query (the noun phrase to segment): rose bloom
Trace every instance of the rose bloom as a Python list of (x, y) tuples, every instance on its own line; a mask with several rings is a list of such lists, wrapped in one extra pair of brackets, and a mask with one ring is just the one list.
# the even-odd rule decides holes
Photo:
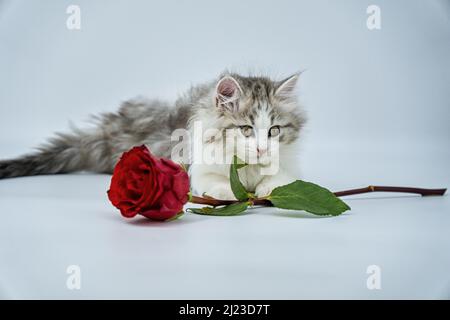
[(135, 147), (124, 153), (115, 167), (111, 181), (108, 197), (112, 204), (120, 210), (121, 214), (125, 217), (130, 218), (139, 214), (151, 219), (160, 220), (166, 220), (171, 218), (182, 212), (184, 204), (188, 201), (189, 185), (189, 178), (187, 173), (184, 168), (170, 160), (153, 156), (145, 145), (139, 147)]

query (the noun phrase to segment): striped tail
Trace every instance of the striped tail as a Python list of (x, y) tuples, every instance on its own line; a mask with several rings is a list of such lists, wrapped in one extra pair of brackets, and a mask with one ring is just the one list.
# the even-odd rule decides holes
[[(28, 176), (66, 173), (83, 170), (93, 170), (99, 172), (109, 172), (113, 169), (111, 162), (101, 158), (106, 156), (105, 151), (105, 144), (101, 137), (89, 136), (84, 136), (78, 132), (73, 134), (59, 134), (54, 138), (49, 141), (49, 143), (39, 148), (36, 153), (9, 160), (0, 160), (0, 179)], [(96, 147), (95, 151), (88, 149)]]

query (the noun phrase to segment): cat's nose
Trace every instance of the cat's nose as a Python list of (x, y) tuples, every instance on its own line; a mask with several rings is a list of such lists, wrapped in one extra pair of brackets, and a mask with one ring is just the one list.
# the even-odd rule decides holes
[(267, 152), (267, 148), (261, 148), (257, 147), (257, 152), (258, 156), (260, 156)]

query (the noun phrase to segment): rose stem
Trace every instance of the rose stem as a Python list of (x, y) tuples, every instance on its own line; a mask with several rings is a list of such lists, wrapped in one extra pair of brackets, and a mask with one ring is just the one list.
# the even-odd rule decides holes
[(333, 193), (338, 197), (357, 194), (375, 192), (391, 192), (410, 193), (419, 194), (423, 196), (440, 195), (444, 195), (446, 191), (446, 188), (438, 189), (427, 189), (423, 188), (405, 187), (381, 186), (367, 186), (369, 187), (347, 190)]
[[(370, 186), (363, 188), (346, 190), (342, 191), (334, 192), (334, 194), (338, 197), (374, 192), (385, 192), (408, 193), (419, 194), (423, 196), (444, 195), (447, 189), (446, 188), (438, 189), (431, 189), (408, 187), (379, 186), (378, 186)], [(239, 202), (240, 201), (234, 200), (222, 200), (211, 198), (210, 197), (206, 198), (196, 196), (192, 196), (190, 202), (198, 204), (203, 204), (207, 205), (216, 206), (227, 205)], [(266, 199), (254, 199), (250, 201), (255, 205), (268, 206), (272, 206), (271, 202)]]

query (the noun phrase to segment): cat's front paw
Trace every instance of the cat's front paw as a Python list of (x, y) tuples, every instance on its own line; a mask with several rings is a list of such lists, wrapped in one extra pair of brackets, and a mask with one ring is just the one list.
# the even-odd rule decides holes
[(216, 199), (225, 200), (236, 200), (236, 199), (229, 185), (219, 184), (210, 189), (206, 194)]
[(286, 175), (281, 175), (283, 176), (279, 176), (262, 180), (257, 186), (255, 191), (255, 195), (259, 198), (267, 196), (271, 194), (274, 189), (281, 186), (286, 185), (294, 181), (296, 179)]
[(273, 189), (277, 187), (272, 184), (268, 182), (262, 182), (256, 187), (255, 194), (258, 198), (264, 197), (270, 195)]

